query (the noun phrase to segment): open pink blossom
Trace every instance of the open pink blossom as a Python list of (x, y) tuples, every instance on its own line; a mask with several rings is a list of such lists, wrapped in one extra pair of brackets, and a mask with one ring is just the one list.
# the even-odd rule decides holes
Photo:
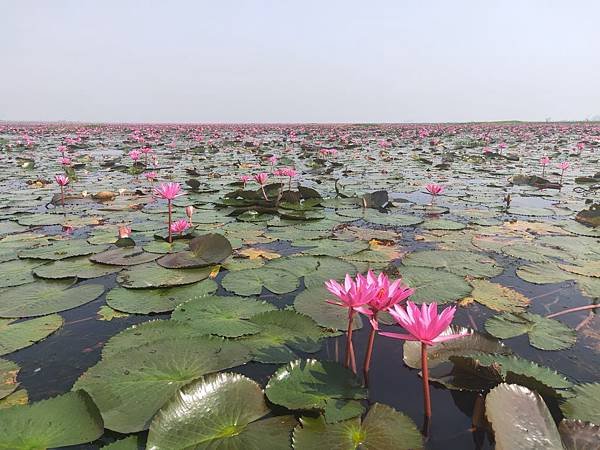
[(406, 308), (396, 305), (388, 311), (396, 321), (400, 325), (408, 332), (406, 333), (380, 332), (379, 334), (397, 339), (413, 341), (419, 341), (424, 344), (429, 345), (462, 337), (468, 334), (467, 332), (455, 334), (442, 334), (450, 325), (454, 317), (456, 307), (452, 306), (444, 309), (438, 314), (438, 305), (434, 302), (428, 305), (424, 303), (421, 305), (421, 309), (414, 303), (407, 301)]
[(62, 166), (70, 166), (71, 164), (71, 159), (67, 157), (61, 157), (59, 161)]
[(368, 315), (370, 311), (366, 305), (374, 298), (377, 293), (377, 286), (369, 284), (366, 278), (360, 274), (357, 274), (354, 280), (347, 273), (343, 285), (334, 280), (328, 280), (325, 284), (326, 289), (340, 300), (339, 302), (328, 300), (326, 302), (339, 306), (343, 306)]
[(129, 238), (132, 232), (132, 230), (130, 227), (124, 226), (120, 226), (118, 230), (118, 235), (120, 239), (122, 239)]
[(247, 175), (241, 175), (239, 178), (240, 180), (243, 184), (243, 188), (245, 189), (246, 185), (252, 178), (251, 176)]
[(187, 220), (185, 219), (178, 219), (171, 224), (170, 227), (171, 232), (176, 233), (182, 233), (189, 228), (189, 224)]
[(59, 145), (57, 148), (58, 151), (64, 154), (67, 150), (67, 147), (64, 145)]
[(540, 160), (540, 165), (545, 166), (549, 164), (550, 162), (550, 158), (548, 156), (544, 155)]
[(262, 172), (255, 175), (254, 176), (254, 180), (263, 187), (268, 178), (268, 174), (266, 172)]
[(62, 187), (66, 186), (69, 182), (69, 178), (65, 175), (55, 175), (55, 180), (58, 185)]
[(133, 161), (137, 161), (140, 157), (141, 156), (141, 152), (137, 150), (131, 150), (128, 154), (128, 155)]
[(152, 152), (152, 148), (147, 146), (146, 147), (142, 147), (140, 150), (140, 152), (147, 155), (148, 154)]
[[(372, 319), (378, 312), (385, 311), (414, 294), (415, 290), (403, 283), (401, 279), (397, 279), (391, 282), (386, 274), (382, 272), (377, 277), (370, 269), (366, 276), (367, 284), (376, 288), (376, 294), (368, 303), (370, 310), (368, 314)], [(378, 328), (376, 318), (371, 322), (374, 328)]]
[(434, 183), (430, 183), (425, 186), (425, 187), (428, 192), (433, 196), (436, 196), (444, 192), (444, 187), (441, 185)]
[(563, 161), (558, 164), (557, 167), (563, 171), (568, 170), (566, 169), (570, 168), (570, 163), (567, 161)]
[(158, 187), (154, 188), (154, 194), (159, 197), (170, 201), (180, 196), (184, 195), (184, 193), (181, 193), (181, 185), (178, 183), (170, 182), (168, 183), (161, 183)]
[(152, 182), (157, 178), (158, 174), (154, 171), (152, 171), (144, 173), (144, 177), (149, 181)]

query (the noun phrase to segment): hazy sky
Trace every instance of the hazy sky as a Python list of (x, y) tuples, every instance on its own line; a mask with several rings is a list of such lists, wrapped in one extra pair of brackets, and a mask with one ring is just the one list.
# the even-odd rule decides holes
[(154, 0), (0, 0), (0, 120), (47, 120), (161, 122), (373, 122), (434, 121), (582, 119), (600, 114), (600, 0), (430, 0), (426, 1), (380, 0), (263, 0)]

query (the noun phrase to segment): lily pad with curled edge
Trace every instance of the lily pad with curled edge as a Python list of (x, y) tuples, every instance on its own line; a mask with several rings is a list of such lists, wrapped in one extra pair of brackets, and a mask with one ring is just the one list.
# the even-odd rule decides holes
[(147, 429), (153, 416), (181, 387), (209, 373), (216, 372), (246, 363), (249, 359), (249, 350), (238, 342), (224, 340), (217, 337), (197, 336), (193, 337), (159, 339), (139, 345), (139, 339), (133, 339), (131, 347), (126, 347), (121, 351), (104, 353), (101, 361), (86, 371), (75, 383), (74, 389), (83, 389), (89, 393), (101, 412), (106, 428), (123, 433), (131, 433)]
[(285, 363), (298, 357), (295, 352), (314, 353), (321, 349), (321, 339), (324, 335), (322, 331), (314, 321), (309, 317), (290, 310), (271, 310), (254, 315), (249, 320), (259, 331), (239, 341), (251, 349), (253, 361), (268, 363)]
[(559, 268), (566, 272), (575, 274), (583, 276), (599, 278), (600, 276), (600, 261), (578, 260), (573, 262), (577, 264), (558, 264)]
[(339, 449), (415, 450), (423, 448), (423, 439), (414, 422), (406, 415), (386, 405), (375, 403), (370, 409), (363, 421), (358, 417), (353, 419), (331, 424), (326, 422), (322, 415), (315, 418), (303, 417), (299, 420), (301, 424), (294, 429), (293, 436), (293, 447), (297, 450), (311, 450), (319, 448)]
[[(449, 357), (454, 356), (468, 355), (477, 352), (503, 354), (508, 354), (512, 351), (500, 341), (492, 337), (467, 328), (452, 325), (440, 335), (457, 334), (463, 332), (470, 333), (460, 338), (438, 343), (428, 347), (427, 359), (429, 368), (434, 368), (443, 363), (449, 361)], [(421, 346), (420, 342), (414, 341), (405, 341), (403, 345), (403, 358), (406, 365), (417, 370), (421, 368)]]
[(485, 403), (487, 420), (491, 423), (494, 433), (497, 450), (534, 450), (543, 448), (550, 450), (564, 450), (561, 438), (551, 414), (540, 395), (520, 385), (502, 383), (493, 389), (487, 394)]
[(50, 280), (39, 280), (33, 283), (0, 290), (0, 317), (13, 318), (32, 317), (46, 315), (71, 309), (95, 300), (104, 292), (104, 286), (99, 284), (82, 284), (73, 286), (72, 279), (58, 281)]
[(531, 283), (538, 284), (557, 283), (575, 279), (576, 275), (562, 270), (556, 264), (550, 263), (540, 263), (536, 264), (529, 264), (521, 266), (516, 270), (516, 275), (523, 280)]
[(186, 251), (168, 254), (160, 258), (157, 262), (160, 266), (168, 268), (191, 268), (204, 267), (215, 264), (219, 264), (225, 260), (231, 255), (233, 250), (229, 240), (220, 234), (212, 233), (197, 237), (191, 240), (189, 244), (189, 250)]
[(159, 258), (160, 254), (146, 252), (140, 247), (123, 247), (119, 248), (114, 248), (97, 254), (90, 257), (90, 260), (97, 263), (116, 266), (130, 266), (143, 264), (151, 262)]
[(171, 311), (181, 304), (196, 297), (200, 297), (213, 294), (219, 288), (215, 280), (207, 279), (196, 283), (182, 286), (166, 288), (130, 289), (120, 287), (116, 287), (107, 293), (106, 300), (108, 305), (112, 308), (119, 311), (136, 314), (143, 314), (162, 313)]
[(189, 324), (197, 330), (202, 331), (206, 334), (212, 334), (225, 337), (237, 337), (259, 333), (262, 330), (260, 326), (248, 320), (257, 314), (268, 311), (277, 310), (274, 306), (266, 302), (242, 297), (230, 296), (225, 297), (213, 296), (204, 296), (195, 298), (179, 305), (173, 313), (171, 319)]
[(30, 346), (37, 342), (42, 340), (60, 328), (63, 324), (63, 320), (61, 316), (56, 314), (25, 321), (15, 322), (9, 319), (0, 319), (0, 356), (5, 355)]
[(49, 279), (73, 278), (86, 279), (100, 277), (121, 271), (121, 267), (110, 266), (92, 263), (86, 255), (82, 257), (77, 257), (55, 261), (34, 268), (33, 272), (37, 277)]
[(21, 368), (15, 363), (11, 361), (4, 359), (0, 359), (0, 400), (6, 397), (16, 390), (18, 386), (17, 379), (17, 375)]
[(59, 260), (77, 256), (82, 256), (102, 252), (108, 248), (108, 245), (92, 245), (83, 239), (73, 239), (57, 241), (45, 246), (20, 250), (18, 253), (19, 258), (24, 258), (46, 260)]
[(600, 403), (600, 383), (585, 383), (575, 386), (573, 389), (575, 396), (569, 399), (561, 405), (561, 409), (564, 415), (569, 419), (580, 420), (597, 424), (600, 423), (600, 408), (597, 407)]
[(265, 402), (262, 389), (256, 382), (242, 375), (233, 373), (220, 373), (207, 376), (184, 387), (162, 407), (152, 421), (148, 435), (147, 448), (154, 450), (167, 450), (185, 448), (222, 448), (256, 450), (260, 449), (279, 450), (286, 450), (291, 448), (290, 434), (292, 429), (297, 423), (293, 416), (278, 416), (262, 419), (270, 412)]
[[(303, 360), (299, 359), (289, 363), (276, 371), (270, 379), (265, 389), (266, 396), (272, 403), (283, 406), (291, 410), (297, 410), (320, 411), (325, 412), (325, 421), (334, 422), (355, 417), (363, 412), (357, 408), (347, 408), (348, 403), (362, 400), (367, 398), (367, 392), (358, 379), (350, 370), (335, 362), (319, 361), (313, 359)], [(339, 414), (345, 409), (348, 414)]]
[(404, 283), (416, 291), (411, 297), (411, 301), (416, 303), (431, 302), (445, 303), (458, 300), (463, 298), (471, 293), (472, 287), (460, 276), (443, 270), (414, 266), (398, 266), (398, 276), (402, 277)]
[(485, 255), (473, 252), (459, 251), (431, 250), (425, 250), (412, 253), (405, 257), (401, 262), (406, 266), (415, 266), (442, 269), (460, 276), (468, 276), (476, 278), (480, 278), (493, 277), (499, 275), (504, 270), (502, 266), (497, 265), (496, 261)]
[(83, 391), (75, 391), (28, 405), (19, 405), (4, 409), (0, 409), (0, 448), (16, 450), (23, 450), (53, 448), (87, 443), (100, 437), (104, 430), (102, 419), (97, 408), (87, 393)]
[(283, 294), (291, 292), (297, 289), (300, 286), (298, 277), (292, 273), (286, 270), (264, 266), (258, 268), (246, 269), (230, 272), (225, 275), (221, 282), (223, 288), (238, 295), (246, 296), (259, 295), (262, 291), (263, 287), (276, 294)]
[(562, 250), (548, 247), (534, 243), (519, 242), (513, 244), (507, 245), (501, 248), (502, 253), (509, 256), (522, 259), (536, 263), (550, 262), (554, 259), (569, 259), (569, 254)]
[(213, 267), (207, 267), (192, 269), (167, 269), (152, 263), (129, 267), (120, 272), (117, 278), (118, 283), (125, 288), (136, 289), (168, 287), (190, 284), (209, 278)]
[(267, 267), (284, 269), (299, 277), (304, 277), (304, 284), (307, 289), (321, 286), (330, 279), (343, 280), (346, 274), (354, 275), (356, 272), (356, 267), (351, 263), (338, 258), (326, 256), (290, 256), (276, 259), (268, 263)]
[(545, 216), (552, 216), (556, 214), (555, 210), (550, 209), (546, 208), (526, 207), (511, 207), (508, 211), (509, 214), (540, 217)]
[(36, 260), (14, 260), (0, 263), (0, 288), (11, 287), (29, 283), (35, 281), (31, 270), (44, 263), (42, 261)]
[(561, 350), (569, 348), (575, 344), (577, 336), (575, 331), (558, 321), (553, 319), (549, 319), (539, 315), (530, 313), (521, 313), (517, 314), (509, 313), (493, 316), (488, 319), (485, 324), (486, 331), (496, 337), (503, 339), (512, 338), (524, 334), (528, 334), (531, 346), (543, 350)]
[(426, 221), (419, 225), (422, 228), (430, 230), (461, 230), (467, 227), (465, 224), (447, 219), (432, 219)]
[[(333, 299), (333, 295), (327, 291), (325, 287), (321, 286), (303, 290), (297, 295), (294, 301), (294, 309), (300, 313), (309, 316), (320, 326), (328, 329), (346, 331), (348, 323), (348, 316), (347, 309), (326, 302), (327, 299)], [(360, 329), (362, 326), (362, 320), (359, 314), (354, 314), (353, 329)]]
[(357, 240), (353, 241), (346, 241), (326, 239), (321, 240), (307, 241), (295, 241), (292, 246), (308, 246), (312, 247), (303, 251), (305, 254), (317, 256), (326, 256), (335, 257), (348, 256), (369, 249), (369, 243), (365, 241), (361, 241)]

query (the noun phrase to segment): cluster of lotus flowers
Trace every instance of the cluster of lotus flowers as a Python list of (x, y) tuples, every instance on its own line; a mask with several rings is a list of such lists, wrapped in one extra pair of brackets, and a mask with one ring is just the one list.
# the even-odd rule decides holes
[[(377, 276), (370, 270), (365, 277), (359, 273), (353, 278), (347, 273), (343, 284), (331, 279), (324, 284), (327, 290), (336, 297), (338, 301), (326, 300), (330, 303), (348, 309), (348, 324), (346, 338), (346, 347), (345, 364), (356, 374), (356, 365), (352, 340), (352, 332), (354, 316), (357, 312), (366, 316), (372, 325), (363, 369), (365, 383), (368, 383), (370, 364), (376, 334), (402, 340), (417, 341), (421, 343), (421, 355), (425, 416), (431, 417), (431, 409), (427, 355), (427, 347), (442, 342), (466, 336), (469, 332), (451, 333), (447, 332), (456, 312), (456, 307), (447, 307), (438, 314), (438, 305), (434, 302), (429, 304), (423, 303), (420, 308), (408, 299), (415, 291), (398, 279), (391, 281), (386, 274), (381, 273)], [(386, 332), (379, 331), (378, 316), (382, 312), (388, 312), (406, 332), (402, 333)], [(405, 301), (405, 305), (400, 304)]]

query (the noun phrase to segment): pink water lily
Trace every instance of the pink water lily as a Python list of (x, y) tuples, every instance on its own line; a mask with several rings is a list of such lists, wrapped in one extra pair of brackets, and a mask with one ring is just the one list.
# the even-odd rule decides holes
[(67, 157), (61, 157), (59, 161), (62, 166), (66, 167), (71, 165), (71, 159)]
[(291, 186), (292, 178), (296, 177), (298, 173), (297, 172), (294, 168), (288, 167), (280, 170), (281, 175), (285, 176), (289, 178), (288, 190), (291, 190)]
[(268, 174), (264, 172), (254, 175), (254, 179), (260, 186), (265, 201), (268, 201), (268, 198), (264, 189), (264, 186), (268, 178)]
[(185, 219), (179, 219), (175, 221), (170, 225), (170, 231), (174, 233), (179, 233), (181, 234), (189, 228), (190, 226), (187, 220)]
[(141, 152), (137, 150), (131, 150), (128, 154), (128, 155), (134, 162), (138, 160), (140, 158), (141, 154)]
[(167, 200), (168, 204), (168, 242), (172, 244), (172, 200), (180, 196), (184, 195), (184, 193), (181, 193), (181, 187), (179, 183), (161, 183), (158, 187), (154, 188), (154, 194), (159, 197)]
[(239, 178), (240, 180), (243, 184), (243, 189), (245, 189), (247, 184), (252, 178), (251, 176), (247, 175), (241, 175)]
[(59, 145), (57, 148), (57, 150), (63, 154), (63, 156), (66, 151), (67, 151), (67, 147), (64, 145)]
[(56, 183), (60, 186), (61, 196), (61, 202), (63, 209), (64, 207), (64, 187), (69, 184), (69, 178), (65, 175), (60, 174), (62, 175), (55, 175), (55, 179)]
[(118, 235), (120, 239), (122, 239), (129, 238), (132, 232), (132, 230), (130, 227), (124, 226), (120, 226), (118, 230)]
[(185, 212), (189, 220), (190, 225), (192, 225), (192, 217), (195, 211), (195, 210), (194, 206), (190, 205), (185, 208)]
[(437, 196), (444, 192), (444, 187), (441, 185), (434, 183), (430, 183), (425, 186), (425, 189), (429, 192), (432, 197), (431, 198), (432, 205), (434, 201)]
[(158, 174), (154, 171), (152, 171), (144, 173), (144, 177), (149, 181), (152, 182), (157, 178)]
[(356, 311), (369, 315), (370, 311), (367, 305), (374, 297), (377, 293), (377, 286), (370, 285), (364, 276), (357, 274), (354, 280), (346, 273), (343, 285), (334, 280), (325, 281), (325, 288), (336, 297), (339, 301), (326, 300), (328, 303), (344, 307), (348, 309), (348, 319), (346, 349), (345, 363), (346, 367), (352, 366), (353, 373), (356, 373), (356, 366), (352, 342), (352, 327), (354, 315)]
[(396, 305), (388, 311), (396, 321), (400, 325), (408, 332), (406, 333), (380, 332), (381, 335), (398, 339), (421, 342), (421, 363), (423, 374), (424, 409), (427, 418), (431, 417), (431, 404), (429, 386), (427, 347), (434, 344), (463, 337), (470, 333), (464, 332), (452, 334), (442, 334), (448, 329), (455, 315), (456, 307), (448, 307), (438, 314), (438, 305), (434, 302), (428, 305), (423, 303), (420, 310), (414, 303), (407, 301), (406, 309)]
[(570, 163), (567, 161), (562, 161), (556, 166), (560, 169), (561, 169), (560, 183), (562, 186), (564, 173), (567, 169), (571, 168), (570, 167)]
[(550, 158), (546, 155), (544, 155), (540, 160), (540, 164), (542, 167), (542, 178), (545, 174), (545, 171), (546, 167), (550, 162)]

